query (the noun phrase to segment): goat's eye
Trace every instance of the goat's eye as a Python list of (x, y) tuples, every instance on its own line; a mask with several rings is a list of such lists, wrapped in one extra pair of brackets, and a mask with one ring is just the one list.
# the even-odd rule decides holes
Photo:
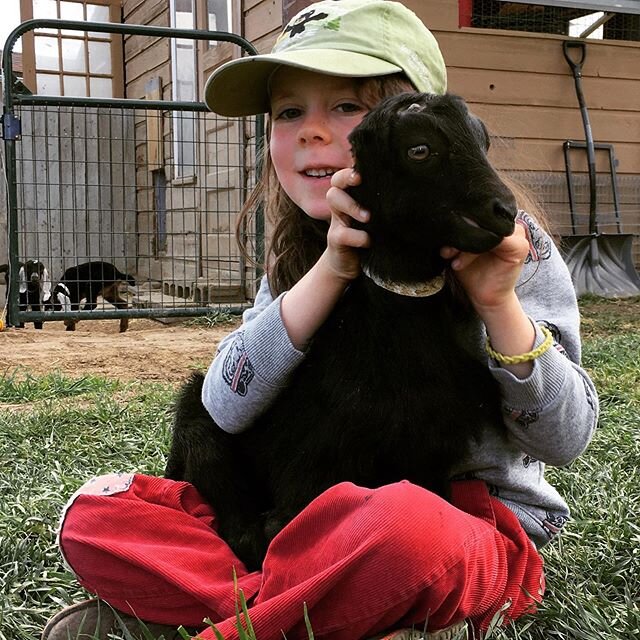
[(430, 149), (428, 145), (424, 144), (420, 144), (409, 148), (407, 154), (409, 159), (415, 161), (421, 162), (426, 160), (430, 155)]

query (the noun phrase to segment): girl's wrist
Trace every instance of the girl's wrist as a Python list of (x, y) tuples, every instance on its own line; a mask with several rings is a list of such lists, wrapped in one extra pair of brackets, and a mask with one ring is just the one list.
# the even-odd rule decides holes
[(352, 280), (353, 280), (359, 275), (360, 271), (359, 263), (353, 265), (346, 269), (341, 264), (341, 268), (337, 268), (330, 253), (330, 249), (328, 247), (323, 253), (314, 267), (323, 272), (325, 278), (333, 279), (338, 287), (346, 288)]
[(494, 325), (499, 325), (524, 313), (517, 295), (512, 291), (500, 300), (492, 304), (481, 304), (471, 300), (476, 312), (483, 321), (485, 326)]
[(340, 279), (327, 263), (323, 254), (313, 267), (284, 295), (281, 305), (281, 313), (284, 326), (294, 347), (302, 352), (312, 338), (331, 312), (337, 302), (344, 293), (349, 281)]
[[(493, 350), (505, 356), (518, 356), (529, 353), (533, 348), (536, 338), (536, 328), (524, 311), (515, 293), (513, 297), (505, 300), (503, 304), (477, 310), (478, 313), (485, 325), (488, 337)], [(508, 370), (520, 379), (528, 377), (531, 373), (534, 366), (532, 361), (513, 364), (500, 363), (502, 367)]]

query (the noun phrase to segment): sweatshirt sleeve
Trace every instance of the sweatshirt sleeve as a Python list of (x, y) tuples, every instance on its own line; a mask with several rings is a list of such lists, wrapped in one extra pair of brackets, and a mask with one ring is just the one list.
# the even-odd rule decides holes
[(306, 355), (292, 345), (281, 317), (281, 301), (284, 294), (274, 299), (271, 294), (267, 278), (263, 277), (253, 308), (244, 312), (242, 325), (222, 341), (205, 377), (202, 392), (202, 402), (216, 424), (228, 433), (238, 433), (248, 428), (260, 414), (264, 412), (287, 384), (291, 374)]
[(533, 362), (533, 372), (525, 379), (519, 379), (490, 359), (489, 367), (501, 387), (506, 425), (511, 435), (522, 451), (543, 462), (558, 466), (567, 464), (583, 452), (590, 441), (597, 423), (599, 407), (597, 392), (587, 372), (580, 366), (581, 346), (579, 331), (580, 320), (577, 301), (568, 269), (552, 239), (526, 214), (521, 213), (521, 218), (528, 228), (531, 248), (516, 290), (522, 306), (536, 327), (535, 348), (545, 340), (539, 325), (545, 325), (552, 333), (554, 340), (553, 346)]

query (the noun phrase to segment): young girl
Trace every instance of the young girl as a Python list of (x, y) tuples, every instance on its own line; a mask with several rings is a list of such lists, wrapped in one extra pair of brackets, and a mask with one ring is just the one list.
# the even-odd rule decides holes
[[(316, 638), (356, 640), (404, 628), (428, 629), (427, 638), (451, 638), (468, 626), (483, 630), (501, 610), (508, 620), (534, 610), (545, 588), (539, 548), (559, 533), (569, 514), (566, 504), (544, 478), (544, 464), (566, 465), (586, 448), (597, 421), (598, 401), (593, 385), (580, 365), (577, 305), (568, 272), (554, 244), (533, 218), (521, 212), (515, 232), (487, 254), (471, 255), (446, 246), (441, 251), (468, 296), (488, 337), (486, 363), (501, 386), (508, 439), (486, 435), (452, 477), (452, 503), (405, 481), (373, 489), (342, 483), (324, 492), (273, 540), (261, 571), (249, 574), (216, 533), (215, 505), (207, 505), (190, 484), (128, 473), (96, 478), (72, 497), (61, 524), (60, 543), (63, 555), (83, 585), (118, 610), (167, 627), (150, 627), (170, 639), (169, 629), (181, 624), (202, 629), (209, 617), (228, 640), (237, 638), (233, 568), (245, 597), (258, 640), (306, 638), (303, 611), (305, 603)], [(360, 181), (353, 172), (347, 135), (382, 97), (412, 89), (442, 94), (446, 88), (444, 64), (434, 37), (411, 12), (398, 3), (379, 0), (323, 0), (302, 11), (285, 28), (271, 54), (232, 61), (215, 72), (207, 84), (206, 101), (215, 112), (235, 116), (268, 112), (270, 117), (269, 147), (261, 184), (248, 208), (262, 202), (273, 224), (266, 270), (253, 308), (245, 313), (243, 325), (223, 341), (206, 377), (202, 401), (220, 428), (233, 433), (248, 429), (296, 373), (311, 340), (360, 269), (358, 250), (370, 244), (366, 231), (353, 229), (351, 220), (366, 222), (369, 216), (343, 189)], [(75, 637), (80, 628), (105, 638), (114, 615), (91, 600), (65, 610), (50, 621), (44, 639)], [(214, 638), (210, 628), (198, 637)], [(130, 629), (136, 621), (124, 615)]]

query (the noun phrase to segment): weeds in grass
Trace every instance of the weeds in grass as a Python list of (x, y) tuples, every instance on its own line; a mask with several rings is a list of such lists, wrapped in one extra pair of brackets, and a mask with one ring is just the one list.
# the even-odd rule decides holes
[[(69, 496), (92, 475), (115, 471), (134, 471), (161, 475), (169, 442), (169, 410), (175, 389), (169, 385), (124, 383), (93, 377), (68, 378), (55, 374), (38, 378), (17, 371), (0, 377), (0, 614), (0, 640), (33, 640), (38, 637), (47, 618), (68, 604), (87, 596), (63, 567), (54, 541), (59, 515)], [(600, 425), (587, 452), (565, 469), (548, 469), (548, 478), (572, 506), (573, 518), (561, 537), (543, 549), (547, 576), (547, 594), (537, 613), (506, 627), (491, 630), (492, 640), (628, 640), (640, 637), (640, 487), (637, 478), (640, 461), (640, 328), (637, 317), (638, 305), (586, 300), (585, 305), (588, 333), (582, 357), (598, 388), (602, 407)]]
[(213, 311), (202, 316), (198, 316), (185, 321), (185, 325), (188, 326), (209, 328), (220, 327), (228, 327), (237, 324), (239, 319), (238, 315), (227, 311)]

